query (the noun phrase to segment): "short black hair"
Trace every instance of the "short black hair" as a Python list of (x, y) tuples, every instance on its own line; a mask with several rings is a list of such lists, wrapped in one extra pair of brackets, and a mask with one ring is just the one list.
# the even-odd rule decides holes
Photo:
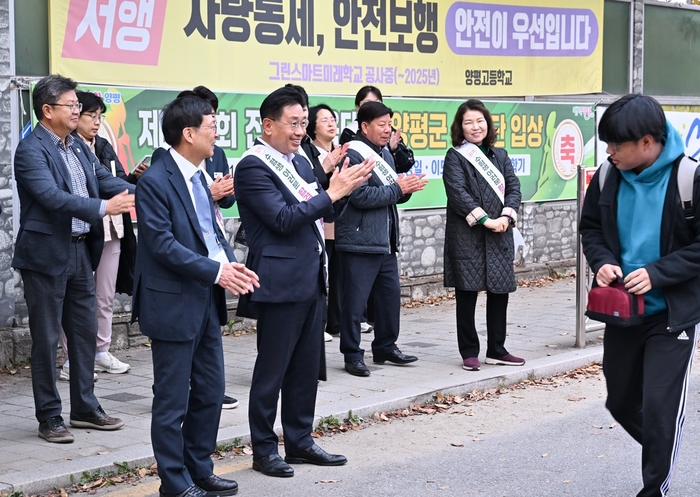
[(451, 140), (454, 147), (460, 146), (465, 139), (462, 126), (464, 115), (467, 111), (477, 111), (482, 113), (487, 123), (487, 135), (482, 142), (488, 146), (492, 146), (496, 141), (497, 131), (493, 123), (492, 116), (481, 100), (475, 99), (469, 99), (461, 104), (456, 113), (451, 128)]
[(281, 117), (286, 107), (297, 105), (304, 107), (305, 103), (302, 95), (296, 90), (290, 87), (285, 86), (274, 91), (267, 96), (263, 101), (260, 108), (260, 118), (263, 119), (267, 118), (275, 120)]
[(284, 86), (295, 90), (303, 97), (304, 103), (301, 107), (309, 107), (309, 98), (307, 93), (303, 87), (301, 86), (289, 83)]
[(72, 79), (56, 74), (43, 77), (35, 86), (32, 92), (33, 108), (37, 120), (40, 121), (44, 118), (42, 107), (46, 104), (53, 104), (57, 103), (61, 96), (66, 92), (77, 89), (77, 83)]
[(666, 117), (660, 104), (652, 97), (639, 94), (628, 94), (613, 102), (605, 111), (598, 126), (598, 134), (601, 141), (608, 143), (622, 143), (632, 141), (638, 141), (646, 135), (651, 135), (657, 143), (666, 144)]
[(177, 98), (165, 106), (162, 112), (161, 118), (162, 124), (162, 130), (165, 141), (171, 146), (176, 146), (180, 144), (182, 139), (182, 131), (188, 127), (198, 127), (202, 124), (204, 116), (212, 114), (213, 110), (209, 102), (201, 98), (187, 95)]
[(355, 107), (359, 108), (361, 102), (365, 99), (368, 94), (373, 93), (377, 97), (380, 102), (383, 101), (382, 93), (379, 89), (374, 86), (370, 85), (366, 85), (361, 88), (357, 93), (355, 99)]
[(317, 115), (320, 110), (326, 110), (330, 112), (335, 118), (335, 112), (328, 105), (324, 104), (319, 104), (309, 109), (309, 113), (307, 129), (307, 133), (312, 140), (316, 139), (316, 133), (315, 129), (317, 121)]
[(101, 113), (105, 113), (107, 108), (102, 98), (94, 93), (85, 91), (76, 91), (76, 93), (78, 100), (82, 105), (81, 114), (94, 112), (101, 111)]
[(358, 126), (364, 123), (370, 123), (377, 118), (388, 114), (391, 118), (393, 115), (393, 111), (381, 102), (374, 101), (363, 104), (360, 108), (357, 113)]
[(201, 98), (209, 102), (215, 113), (218, 109), (219, 100), (215, 93), (206, 87), (201, 85), (196, 87), (191, 90), (185, 90), (179, 93), (177, 98), (188, 96), (192, 96)]

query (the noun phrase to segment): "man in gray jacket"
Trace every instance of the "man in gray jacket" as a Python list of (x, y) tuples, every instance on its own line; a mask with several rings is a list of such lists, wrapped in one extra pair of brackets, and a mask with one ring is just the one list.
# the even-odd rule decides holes
[(391, 110), (380, 102), (367, 102), (359, 109), (357, 117), (359, 128), (355, 139), (351, 141), (348, 156), (351, 166), (361, 163), (371, 155), (378, 159), (370, 179), (352, 193), (345, 212), (335, 223), (335, 246), (340, 258), (343, 300), (341, 313), (340, 350), (344, 355), (346, 371), (355, 376), (369, 376), (370, 372), (364, 362), (364, 351), (360, 346), (360, 325), (367, 300), (372, 292), (377, 311), (375, 321), (375, 337), (372, 343), (373, 362), (382, 364), (387, 361), (402, 365), (417, 361), (417, 357), (403, 354), (396, 345), (399, 333), (400, 307), (400, 287), (396, 254), (399, 247), (399, 220), (396, 204), (407, 201), (411, 193), (422, 190), (427, 182), (422, 176), (410, 175), (397, 176), (393, 158), (386, 146), (391, 136)]
[(94, 394), (93, 376), (97, 329), (94, 271), (98, 266), (104, 242), (102, 217), (128, 212), (134, 204), (134, 186), (112, 175), (101, 165), (85, 143), (70, 134), (76, 129), (82, 107), (75, 92), (76, 84), (73, 80), (57, 75), (49, 75), (37, 82), (32, 94), (34, 111), (38, 121), (32, 133), (20, 142), (15, 152), (14, 171), (20, 203), (20, 223), (12, 266), (21, 272), (29, 317), (29, 326), (32, 339), (31, 361), (35, 414), (39, 424), (39, 437), (54, 443), (70, 443), (75, 439), (66, 427), (62, 415), (62, 404), (56, 385), (56, 352), (61, 329), (65, 330), (71, 367), (70, 384), (70, 423), (72, 427), (103, 430), (117, 430), (124, 424), (121, 420), (107, 415)]

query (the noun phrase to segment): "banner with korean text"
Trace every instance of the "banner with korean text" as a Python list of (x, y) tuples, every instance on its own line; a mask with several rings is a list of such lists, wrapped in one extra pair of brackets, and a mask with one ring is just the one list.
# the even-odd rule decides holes
[(160, 88), (190, 88), (202, 83), (218, 91), (258, 92), (271, 90), (289, 82), (304, 86), (310, 94), (354, 95), (361, 86), (369, 84), (380, 87), (385, 95), (420, 96), (511, 96), (595, 93), (602, 90), (602, 54), (603, 0), (485, 0), (473, 1), (441, 0), (163, 0), (50, 0), (50, 71), (91, 83)]
[[(595, 117), (592, 105), (487, 101), (486, 105), (492, 113), (495, 126), (499, 129), (497, 146), (507, 150), (520, 181), (524, 201), (541, 201), (571, 199), (576, 197), (576, 176), (578, 163), (594, 167)], [(442, 178), (444, 157), (451, 144), (450, 127), (461, 100), (432, 99), (386, 98), (385, 103), (394, 110), (393, 126), (401, 130), (405, 142), (415, 152), (416, 164), (410, 173), (420, 174), (425, 173), (430, 180), (425, 190), (414, 195), (402, 208), (422, 208), (445, 207), (446, 200)], [(177, 95), (177, 91), (82, 85), (79, 88), (100, 94), (108, 107), (99, 134), (110, 140), (127, 172), (143, 157), (159, 147), (167, 147), (160, 130), (159, 117), (162, 108)], [(219, 137), (216, 144), (225, 151), (233, 170), (238, 160), (262, 132), (259, 107), (265, 95), (257, 94), (218, 93), (219, 103), (217, 117)], [(338, 119), (338, 133), (356, 118), (353, 98), (311, 95), (311, 105), (325, 103), (333, 109)], [(235, 215), (235, 210), (229, 210), (228, 215)]]

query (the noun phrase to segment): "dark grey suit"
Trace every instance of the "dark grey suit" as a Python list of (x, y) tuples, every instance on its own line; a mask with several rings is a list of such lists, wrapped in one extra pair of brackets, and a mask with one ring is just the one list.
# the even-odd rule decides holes
[[(101, 198), (107, 199), (127, 189), (133, 194), (134, 186), (112, 176), (97, 160), (82, 140), (74, 140), (72, 147), (84, 170), (89, 198), (73, 194), (69, 169), (47, 130), (38, 124), (33, 132), (19, 143), (15, 155), (14, 170), (20, 202), (20, 224), (12, 266), (21, 271), (29, 315), (29, 324), (32, 337), (32, 379), (37, 420), (41, 422), (61, 414), (61, 400), (55, 385), (57, 344), (62, 325), (67, 337), (71, 367), (70, 397), (72, 411), (83, 414), (93, 410), (99, 405), (93, 393), (93, 374), (97, 326), (95, 311), (95, 290), (92, 272), (98, 265), (104, 238), (100, 212)], [(86, 221), (92, 226), (85, 241), (73, 242), (71, 235), (71, 221), (73, 217)]]

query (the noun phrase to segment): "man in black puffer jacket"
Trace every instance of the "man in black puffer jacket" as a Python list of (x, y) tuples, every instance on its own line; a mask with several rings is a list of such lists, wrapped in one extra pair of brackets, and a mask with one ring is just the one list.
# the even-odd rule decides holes
[(348, 151), (349, 165), (361, 164), (369, 155), (378, 157), (372, 177), (352, 193), (346, 209), (335, 225), (335, 247), (340, 257), (343, 302), (341, 314), (340, 349), (345, 356), (345, 370), (356, 376), (369, 376), (370, 372), (364, 363), (364, 350), (360, 348), (360, 324), (365, 306), (371, 291), (375, 300), (375, 338), (372, 344), (373, 362), (380, 363), (408, 364), (417, 360), (415, 356), (403, 355), (396, 345), (399, 333), (400, 303), (400, 289), (396, 254), (399, 247), (399, 220), (396, 204), (407, 201), (411, 193), (422, 190), (427, 182), (422, 176), (397, 176), (392, 156), (386, 147), (391, 135), (391, 109), (379, 102), (367, 102), (358, 111), (359, 130)]

